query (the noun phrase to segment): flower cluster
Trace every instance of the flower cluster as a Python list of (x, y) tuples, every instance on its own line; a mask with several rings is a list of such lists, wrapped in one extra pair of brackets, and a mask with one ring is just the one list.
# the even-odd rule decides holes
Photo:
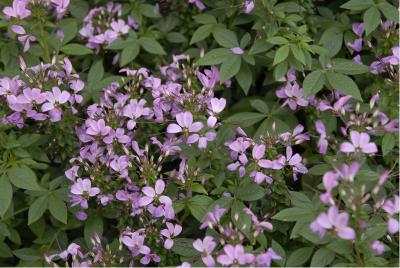
[(83, 98), (79, 93), (84, 87), (84, 82), (80, 80), (78, 74), (73, 73), (72, 65), (67, 57), (62, 60), (57, 62), (54, 58), (52, 63), (46, 64), (41, 64), (31, 67), (27, 67), (23, 59), (20, 57), (21, 76), (18, 75), (12, 78), (4, 77), (0, 79), (0, 101), (4, 103), (5, 115), (2, 119), (2, 123), (15, 125), (22, 129), (27, 120), (56, 122), (61, 120), (64, 113), (68, 112), (73, 114), (77, 112), (75, 106), (82, 102)]
[[(10, 28), (17, 36), (17, 40), (23, 45), (23, 52), (27, 52), (30, 48), (30, 43), (36, 41), (37, 37), (29, 33), (32, 32), (31, 26), (25, 22), (33, 15), (31, 10), (36, 9), (35, 15), (41, 14), (43, 16), (47, 15), (56, 14), (56, 19), (59, 20), (64, 16), (67, 11), (68, 7), (70, 3), (70, 0), (62, 0), (40, 1), (18, 0), (13, 0), (12, 6), (4, 7), (3, 11), (5, 19), (10, 21), (12, 24)], [(40, 11), (39, 13), (38, 8)]]
[[(264, 181), (271, 185), (273, 181), (272, 172), (281, 171), (290, 171), (293, 175), (294, 180), (298, 180), (298, 174), (305, 174), (309, 171), (302, 162), (302, 157), (297, 153), (293, 153), (292, 145), (297, 145), (302, 143), (305, 141), (310, 140), (310, 136), (306, 133), (302, 133), (304, 129), (303, 125), (299, 125), (294, 129), (293, 133), (287, 132), (279, 134), (269, 133), (260, 137), (262, 143), (260, 144), (249, 138), (243, 130), (239, 128), (237, 130), (239, 137), (226, 143), (230, 151), (231, 159), (235, 162), (228, 165), (227, 169), (231, 171), (239, 170), (239, 176), (242, 177), (246, 174), (246, 166), (249, 166), (250, 171), (249, 176), (253, 178), (256, 183), (260, 184)], [(285, 154), (279, 154), (276, 149), (280, 147), (285, 147)], [(247, 150), (251, 148), (251, 155), (250, 162), (247, 156)], [(273, 157), (270, 159), (264, 159), (266, 152), (268, 156)], [(266, 171), (268, 175), (265, 174)]]
[[(245, 225), (241, 231), (230, 222), (225, 223), (224, 217), (226, 209), (215, 206), (214, 210), (207, 212), (205, 220), (200, 228), (209, 228), (218, 234), (218, 238), (207, 235), (202, 239), (198, 239), (193, 242), (193, 246), (197, 251), (201, 253), (201, 261), (208, 267), (214, 267), (218, 265), (234, 267), (240, 265), (263, 267), (270, 267), (272, 260), (281, 260), (282, 258), (271, 248), (257, 254), (249, 252), (244, 248), (255, 244), (253, 239), (266, 230), (272, 230), (273, 226), (269, 221), (259, 221), (256, 215), (248, 208), (243, 209), (246, 216), (250, 216), (252, 224), (252, 230), (242, 231), (249, 228)], [(239, 215), (235, 215), (235, 220), (239, 221)], [(186, 263), (181, 266), (191, 266)], [(252, 233), (249, 238), (249, 233)]]
[(110, 2), (104, 7), (98, 7), (91, 9), (84, 19), (84, 26), (79, 30), (80, 34), (87, 42), (86, 46), (95, 50), (98, 51), (102, 48), (110, 44), (120, 37), (126, 35), (132, 29), (137, 29), (138, 27), (132, 16), (128, 16), (128, 23), (121, 17), (122, 11), (122, 4)]

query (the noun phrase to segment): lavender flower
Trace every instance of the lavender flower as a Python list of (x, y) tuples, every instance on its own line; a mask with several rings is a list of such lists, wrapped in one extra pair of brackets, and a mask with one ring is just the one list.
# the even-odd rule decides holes
[(374, 143), (370, 142), (370, 138), (368, 134), (364, 133), (360, 133), (356, 131), (351, 131), (350, 134), (351, 143), (349, 142), (345, 142), (341, 144), (340, 149), (342, 152), (347, 153), (357, 152), (360, 151), (366, 154), (372, 154), (377, 152), (377, 147)]

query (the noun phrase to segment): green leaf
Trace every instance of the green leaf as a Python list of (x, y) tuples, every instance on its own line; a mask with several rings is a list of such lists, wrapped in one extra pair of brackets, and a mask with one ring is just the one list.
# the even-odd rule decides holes
[(141, 37), (138, 41), (143, 49), (152, 54), (154, 54), (165, 55), (166, 53), (163, 48), (158, 42), (155, 38), (149, 37)]
[(352, 250), (352, 242), (347, 240), (337, 239), (336, 240), (328, 244), (326, 247), (331, 250), (339, 254), (344, 254), (342, 255), (351, 254)]
[(4, 217), (4, 215), (8, 209), (12, 201), (13, 194), (13, 190), (7, 175), (3, 174), (0, 178), (0, 217)]
[(247, 63), (242, 62), (239, 72), (237, 73), (235, 77), (240, 86), (246, 95), (248, 94), (250, 87), (252, 83), (252, 73)]
[(250, 100), (250, 102), (251, 106), (257, 110), (259, 112), (264, 114), (268, 114), (269, 112), (269, 108), (266, 102), (265, 102), (260, 99), (253, 99), (255, 100)]
[(53, 216), (58, 220), (65, 224), (67, 224), (67, 207), (63, 200), (58, 197), (59, 196), (54, 195), (50, 195), (48, 205), (49, 210), (52, 216)]
[(7, 171), (8, 175), (9, 178), (12, 184), (18, 188), (29, 190), (40, 190), (40, 187), (37, 182), (36, 174), (28, 167), (24, 165), (20, 166), (15, 166), (11, 168)]
[(288, 45), (284, 45), (277, 50), (275, 54), (273, 65), (275, 65), (283, 61), (288, 57), (290, 49), (290, 46)]
[(203, 195), (197, 195), (189, 199), (187, 204), (190, 210), (192, 215), (201, 223), (204, 219), (205, 214), (209, 206), (209, 205), (213, 203), (213, 199), (207, 196)]
[(382, 152), (383, 156), (387, 155), (394, 147), (396, 142), (395, 136), (393, 134), (389, 133), (388, 133), (386, 134), (385, 134), (382, 140)]
[(351, 0), (345, 3), (346, 4), (341, 5), (341, 8), (353, 10), (360, 11), (360, 10), (364, 10), (374, 5), (374, 1), (372, 0)]
[(219, 64), (226, 60), (227, 59), (232, 56), (232, 54), (230, 50), (226, 48), (216, 48), (218, 49), (214, 49), (205, 54), (203, 58), (201, 58), (195, 63), (198, 65), (214, 65)]
[(378, 9), (374, 6), (372, 6), (365, 12), (363, 16), (363, 20), (365, 27), (366, 35), (368, 35), (378, 27), (381, 21), (381, 15)]
[(239, 199), (243, 201), (255, 201), (262, 198), (265, 194), (264, 189), (260, 186), (254, 183), (247, 183), (239, 186), (238, 188), (235, 196)]
[(322, 89), (325, 82), (325, 77), (324, 72), (320, 70), (316, 70), (308, 74), (305, 78), (303, 82), (304, 97), (307, 98), (310, 96), (314, 95), (320, 91)]
[(30, 207), (28, 213), (28, 225), (29, 225), (35, 222), (42, 217), (43, 214), (46, 210), (48, 206), (48, 196), (46, 195), (44, 195), (35, 200)]
[(387, 19), (394, 21), (399, 21), (399, 16), (398, 9), (394, 6), (385, 1), (377, 4), (378, 7), (380, 11), (384, 14)]
[(113, 42), (107, 46), (107, 49), (114, 50), (121, 50), (132, 45), (133, 44), (137, 42), (137, 39), (132, 37), (126, 40), (118, 39)]
[(287, 260), (286, 265), (286, 267), (303, 266), (303, 264), (307, 262), (313, 252), (314, 247), (305, 247), (296, 250), (292, 253), (291, 254)]
[(331, 57), (335, 56), (340, 50), (342, 46), (343, 40), (343, 29), (338, 27), (333, 26), (335, 27), (331, 27), (324, 31), (319, 42), (319, 44), (323, 44), (324, 48), (328, 50), (328, 55)]
[(291, 202), (294, 207), (298, 207), (306, 209), (309, 209), (310, 211), (314, 210), (314, 206), (312, 201), (304, 194), (300, 192), (292, 191), (290, 191), (290, 196)]
[(64, 46), (59, 50), (68, 55), (78, 55), (76, 56), (92, 54), (93, 52), (92, 50), (82, 45), (78, 44), (68, 44)]
[(245, 127), (251, 126), (260, 121), (266, 117), (266, 115), (258, 113), (252, 112), (241, 112), (243, 113), (239, 113), (235, 114), (224, 120), (225, 123), (233, 124), (237, 124), (242, 126)]
[(273, 37), (269, 38), (268, 37), (267, 42), (275, 45), (284, 45), (289, 43), (289, 42), (286, 38), (279, 36), (275, 36)]
[(287, 221), (289, 222), (301, 220), (311, 220), (313, 217), (313, 213), (308, 208), (292, 207), (294, 208), (290, 208), (284, 209), (282, 210), (272, 217), (272, 219), (283, 221)]
[(241, 57), (238, 55), (232, 55), (232, 56), (228, 58), (223, 62), (222, 63), (220, 69), (220, 81), (223, 82), (227, 80), (228, 80), (234, 76), (239, 72), (241, 65)]
[(358, 100), (362, 101), (362, 98), (359, 90), (358, 87), (354, 81), (349, 77), (345, 75), (337, 73), (329, 72), (326, 73), (326, 74), (328, 81), (333, 88), (346, 95), (349, 95), (353, 97)]
[(370, 68), (367, 66), (362, 64), (358, 64), (351, 60), (339, 58), (332, 60), (332, 65), (333, 65), (332, 69), (336, 72), (349, 75), (354, 75), (359, 74), (366, 73), (370, 71)]
[(213, 36), (217, 43), (223, 47), (229, 48), (238, 47), (239, 45), (236, 34), (232, 31), (227, 29), (221, 28), (217, 28), (213, 30)]
[(328, 265), (333, 261), (335, 257), (335, 253), (332, 251), (326, 248), (321, 248), (315, 252), (311, 261), (311, 267), (324, 267)]
[(204, 187), (204, 186), (198, 183), (193, 183), (190, 188), (193, 192), (200, 193), (207, 195), (208, 194), (207, 191)]
[(241, 201), (235, 200), (232, 205), (231, 210), (231, 217), (232, 221), (236, 227), (244, 233), (248, 235), (249, 233), (250, 228), (251, 224), (251, 216), (244, 212), (244, 208), (247, 207)]
[(90, 83), (94, 83), (100, 81), (103, 77), (104, 73), (104, 69), (103, 65), (102, 60), (99, 60), (95, 62), (91, 67), (88, 74), (88, 82)]
[(191, 39), (190, 44), (193, 44), (202, 40), (208, 37), (211, 33), (215, 26), (214, 24), (205, 24), (196, 29), (196, 30), (193, 34)]
[(263, 39), (259, 39), (254, 42), (249, 51), (249, 55), (253, 55), (265, 52), (269, 50), (269, 49), (273, 47), (274, 46), (268, 43), (264, 40)]
[(94, 214), (89, 215), (89, 216), (85, 223), (84, 232), (84, 236), (85, 242), (87, 246), (92, 247), (93, 245), (91, 241), (92, 239), (95, 235), (96, 234), (100, 237), (102, 236), (103, 232), (103, 220), (101, 216), (102, 215)]
[(172, 248), (172, 251), (181, 256), (190, 258), (200, 256), (200, 252), (199, 252), (193, 248), (193, 245), (194, 239), (184, 238), (178, 238), (174, 240), (174, 244)]
[(120, 64), (120, 66), (124, 66), (134, 60), (137, 56), (139, 54), (140, 48), (139, 44), (136, 42), (134, 42), (129, 45), (129, 46), (124, 48), (121, 53)]
[(0, 242), (0, 257), (3, 258), (12, 258), (13, 256), (11, 249), (9, 247), (6, 243), (2, 242)]
[(63, 31), (64, 35), (62, 42), (65, 44), (72, 40), (76, 35), (78, 31), (78, 25), (76, 20), (72, 18), (68, 18), (63, 20), (60, 22), (60, 29)]
[(186, 42), (187, 40), (185, 36), (182, 33), (178, 32), (169, 32), (166, 37), (169, 42), (173, 43), (177, 43), (177, 44)]
[(145, 17), (154, 18), (160, 18), (161, 16), (156, 7), (152, 5), (148, 4), (140, 4), (139, 9), (140, 13), (144, 15)]
[(16, 256), (21, 260), (28, 261), (35, 261), (39, 260), (43, 258), (43, 255), (34, 249), (32, 248), (23, 248), (15, 250), (14, 249), (13, 254)]
[(197, 22), (201, 24), (216, 24), (217, 22), (216, 18), (213, 16), (209, 14), (200, 14), (192, 17)]
[(299, 61), (304, 65), (306, 64), (305, 60), (305, 56), (303, 51), (299, 46), (294, 44), (290, 44), (290, 49), (295, 58)]

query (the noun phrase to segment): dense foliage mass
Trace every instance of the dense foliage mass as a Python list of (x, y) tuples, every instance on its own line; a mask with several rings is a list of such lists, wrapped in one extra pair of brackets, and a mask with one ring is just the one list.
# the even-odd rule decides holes
[(398, 116), (399, 80), (398, 0), (164, 0), (96, 1), (76, 0), (4, 0), (0, 4), (0, 266), (210, 266), (399, 266)]

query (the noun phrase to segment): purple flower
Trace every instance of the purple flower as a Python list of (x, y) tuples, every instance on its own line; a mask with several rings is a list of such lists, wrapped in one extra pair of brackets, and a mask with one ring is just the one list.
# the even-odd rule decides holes
[(125, 22), (124, 20), (120, 19), (116, 20), (118, 21), (112, 21), (110, 25), (113, 30), (117, 33), (125, 34), (128, 33), (130, 28), (129, 27)]
[(13, 7), (8, 7), (8, 6), (3, 9), (3, 13), (5, 14), (7, 19), (11, 17), (20, 18), (18, 19), (23, 19), (31, 15), (31, 11), (26, 8), (28, 1), (24, 0), (14, 0), (12, 6)]
[(56, 9), (56, 12), (58, 16), (58, 18), (61, 18), (64, 13), (66, 12), (70, 2), (70, 0), (51, 0), (51, 2), (55, 5)]
[(245, 52), (239, 47), (235, 47), (230, 49), (232, 53), (237, 55), (241, 55)]
[(394, 234), (399, 232), (400, 225), (399, 222), (398, 217), (395, 218), (391, 217), (400, 212), (400, 199), (398, 195), (395, 195), (393, 202), (389, 200), (386, 200), (382, 208), (387, 212), (390, 216), (388, 220), (388, 231), (390, 234)]
[(111, 130), (111, 127), (107, 126), (106, 126), (104, 119), (99, 119), (98, 121), (92, 120), (88, 120), (87, 123), (88, 127), (86, 131), (87, 134), (93, 136), (105, 136), (109, 134)]
[(325, 126), (321, 120), (317, 120), (315, 124), (316, 130), (320, 135), (319, 139), (318, 140), (319, 153), (324, 154), (326, 154), (328, 146), (328, 142), (326, 138), (327, 137), (326, 132)]
[(253, 227), (255, 230), (254, 236), (258, 236), (259, 233), (264, 230), (271, 230), (273, 229), (273, 225), (270, 222), (266, 221), (262, 221), (260, 222), (255, 214), (248, 208), (245, 208), (243, 209), (245, 213), (251, 216), (252, 224), (253, 222)]
[(196, 75), (203, 87), (207, 89), (213, 89), (220, 79), (220, 75), (218, 70), (217, 67), (213, 66), (211, 66), (211, 69), (206, 69), (204, 70), (204, 74), (202, 73), (197, 69), (196, 71)]
[(357, 52), (363, 51), (362, 50), (362, 40), (363, 39), (359, 38), (357, 39), (352, 43), (347, 43), (347, 46), (353, 50)]
[(115, 171), (120, 173), (122, 177), (126, 177), (128, 176), (128, 172), (127, 168), (129, 165), (129, 157), (127, 156), (121, 156), (113, 159), (110, 163), (110, 167)]
[(160, 234), (167, 238), (166, 239), (164, 243), (164, 248), (167, 249), (171, 249), (174, 243), (174, 242), (172, 239), (179, 235), (182, 231), (182, 226), (178, 224), (174, 225), (171, 223), (167, 222), (166, 225), (167, 225), (167, 229), (165, 229), (161, 230)]
[(254, 4), (254, 0), (248, 0), (250, 1), (245, 1), (244, 6), (244, 13), (248, 14), (251, 13), (254, 8), (255, 2)]
[(91, 187), (91, 180), (87, 179), (83, 179), (78, 178), (76, 182), (71, 187), (71, 193), (77, 195), (87, 195), (90, 197), (96, 196), (96, 195), (100, 193), (100, 189), (96, 187)]
[(46, 94), (46, 98), (47, 102), (44, 103), (41, 108), (42, 112), (45, 112), (50, 111), (50, 117), (51, 121), (55, 122), (61, 120), (61, 110), (58, 108), (60, 104), (63, 104), (67, 102), (71, 96), (69, 92), (65, 91), (61, 91), (58, 87), (53, 87), (51, 92), (47, 92)]
[(287, 141), (293, 140), (295, 144), (300, 144), (305, 141), (308, 140), (310, 140), (310, 136), (309, 135), (305, 133), (301, 134), (303, 132), (304, 128), (304, 126), (300, 124), (299, 124), (294, 128), (293, 133), (287, 132), (280, 134), (279, 137), (285, 142), (289, 142)]
[(188, 3), (193, 4), (195, 4), (197, 8), (201, 11), (205, 9), (205, 5), (199, 0), (188, 0)]
[(244, 248), (241, 244), (234, 246), (233, 246), (229, 244), (224, 246), (224, 250), (225, 254), (217, 256), (217, 261), (224, 266), (236, 265), (238, 264), (242, 265), (251, 264), (254, 260), (255, 258), (253, 254), (247, 253), (244, 252)]
[(19, 34), (18, 41), (22, 43), (24, 47), (23, 50), (23, 52), (27, 52), (29, 50), (30, 46), (30, 42), (32, 42), (36, 41), (36, 37), (32, 36), (33, 35), (28, 35), (23, 27), (19, 25), (12, 25), (11, 28), (11, 30), (17, 34)]
[(136, 99), (132, 99), (128, 105), (126, 105), (123, 111), (123, 115), (131, 119), (131, 120), (128, 121), (127, 126), (128, 129), (131, 130), (136, 126), (136, 121), (139, 117), (143, 116), (147, 116), (151, 113), (149, 108), (145, 108), (144, 105), (146, 104), (146, 100), (143, 99), (139, 100), (139, 103)]
[(210, 101), (210, 103), (208, 106), (210, 116), (207, 121), (207, 125), (209, 128), (213, 128), (216, 124), (217, 120), (216, 115), (222, 112), (226, 105), (226, 99), (222, 98), (220, 99), (216, 98), (212, 98)]
[(372, 154), (377, 152), (377, 147), (375, 143), (371, 142), (370, 143), (370, 138), (368, 134), (366, 133), (360, 133), (356, 131), (351, 131), (350, 133), (350, 137), (351, 143), (349, 142), (345, 142), (341, 144), (340, 149), (342, 152), (346, 153), (350, 153), (358, 151), (360, 151), (366, 154)]
[(374, 249), (375, 254), (379, 255), (383, 254), (385, 250), (384, 245), (383, 243), (377, 240), (374, 240), (373, 242), (369, 244), (369, 246), (373, 251)]
[(161, 195), (163, 192), (165, 188), (165, 184), (163, 180), (160, 179), (156, 181), (155, 188), (154, 188), (147, 186), (143, 187), (142, 192), (146, 195), (142, 197), (141, 197), (139, 201), (139, 205), (142, 206), (146, 206), (150, 204), (155, 200), (159, 200), (161, 204), (172, 205), (172, 201), (171, 200), (168, 196), (162, 195)]
[(337, 172), (338, 176), (339, 174), (341, 178), (346, 181), (353, 181), (355, 176), (357, 173), (360, 167), (360, 164), (357, 162), (355, 162), (350, 165), (344, 164), (343, 163), (341, 169), (339, 170), (335, 168)]
[(328, 213), (321, 213), (317, 218), (311, 225), (311, 229), (315, 232), (319, 232), (321, 238), (323, 236), (326, 229), (334, 229), (339, 237), (345, 240), (353, 240), (355, 237), (355, 232), (352, 228), (347, 226), (349, 219), (349, 214), (345, 212), (339, 213), (337, 206), (331, 206), (328, 211)]
[(209, 236), (206, 236), (203, 240), (199, 239), (193, 242), (193, 247), (198, 251), (202, 253), (201, 256), (202, 260), (205, 265), (209, 267), (213, 267), (215, 266), (215, 262), (211, 254), (215, 248), (217, 244), (214, 241), (213, 237)]
[(281, 260), (282, 258), (282, 257), (275, 253), (275, 251), (271, 248), (269, 248), (266, 252), (261, 254), (256, 257), (256, 261), (259, 267), (270, 267), (272, 259), (273, 260)]
[(364, 23), (353, 23), (352, 25), (352, 29), (355, 34), (359, 37), (362, 37), (365, 27), (364, 28)]
[(185, 134), (190, 133), (197, 132), (203, 128), (203, 124), (200, 122), (194, 122), (193, 124), (193, 118), (192, 113), (188, 112), (183, 112), (185, 113), (180, 113), (176, 115), (176, 120), (178, 124), (173, 123), (168, 125), (167, 129), (167, 133), (173, 133), (173, 134), (182, 132), (187, 133)]
[(326, 190), (326, 193), (320, 195), (320, 200), (324, 203), (332, 202), (331, 192), (334, 188), (338, 186), (338, 179), (339, 175), (336, 173), (332, 172), (328, 172), (324, 174), (323, 179), (323, 184)]
[(206, 133), (203, 135), (194, 134), (188, 137), (187, 143), (192, 144), (190, 143), (194, 143), (198, 141), (198, 147), (201, 149), (205, 149), (207, 146), (207, 142), (212, 141), (216, 139), (216, 132), (212, 131), (210, 131)]
[(131, 251), (133, 256), (134, 257), (140, 254), (149, 254), (150, 252), (150, 248), (144, 245), (144, 236), (143, 236), (138, 232), (134, 232), (129, 235), (124, 235), (121, 240)]
[(296, 110), (298, 105), (304, 107), (308, 106), (308, 101), (304, 99), (304, 94), (303, 89), (299, 87), (300, 86), (296, 83), (293, 84), (289, 83), (287, 85), (279, 90), (275, 91), (278, 98), (286, 99), (286, 100), (282, 105), (282, 107), (288, 105), (292, 111)]
[(214, 211), (206, 213), (206, 218), (202, 224), (201, 223), (200, 229), (202, 229), (207, 228), (205, 227), (213, 228), (214, 225), (219, 224), (220, 219), (224, 214), (226, 211), (226, 209), (224, 208), (220, 208), (217, 204), (214, 209)]
[[(263, 144), (259, 145), (255, 144), (252, 151), (252, 156), (254, 161), (258, 166), (262, 167), (266, 167), (265, 163), (266, 161), (267, 160), (261, 159), (264, 155), (265, 151), (265, 145)], [(252, 176), (257, 184), (261, 184), (264, 180), (268, 183), (271, 184), (272, 182), (272, 178), (259, 171), (253, 171), (250, 175), (251, 178)]]
[(400, 50), (399, 46), (398, 46), (391, 48), (392, 54), (391, 56), (384, 57), (382, 60), (382, 62), (395, 66), (399, 65), (400, 59)]
[(110, 131), (108, 135), (103, 140), (106, 144), (110, 144), (116, 141), (122, 144), (125, 144), (130, 142), (131, 140), (131, 138), (123, 133), (126, 131), (122, 128), (117, 128), (117, 129), (115, 132), (112, 128)]
[(23, 90), (23, 94), (18, 96), (17, 98), (17, 102), (20, 104), (42, 104), (45, 100), (46, 102), (46, 94), (41, 92), (40, 89), (36, 88), (26, 88)]

